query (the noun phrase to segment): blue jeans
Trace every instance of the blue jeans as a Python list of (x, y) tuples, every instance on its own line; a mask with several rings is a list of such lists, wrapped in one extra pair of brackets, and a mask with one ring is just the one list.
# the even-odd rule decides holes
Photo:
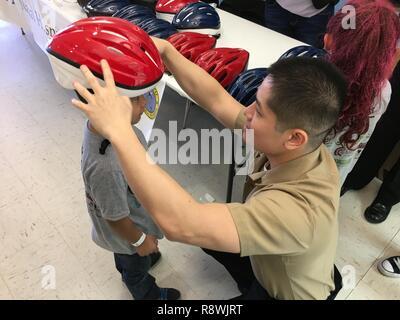
[(142, 257), (137, 254), (129, 255), (114, 253), (114, 257), (116, 268), (121, 274), (123, 281), (132, 295), (136, 300), (149, 299), (156, 299), (159, 297), (160, 291), (155, 281), (155, 278), (151, 276), (148, 272), (151, 266), (151, 257), (149, 256)]
[(267, 0), (265, 8), (265, 26), (268, 28), (308, 44), (319, 48), (323, 48), (323, 37), (326, 31), (326, 27), (330, 18), (334, 15), (334, 6), (330, 5), (324, 10), (315, 16), (308, 18), (302, 17), (292, 13), (283, 8), (274, 0)]

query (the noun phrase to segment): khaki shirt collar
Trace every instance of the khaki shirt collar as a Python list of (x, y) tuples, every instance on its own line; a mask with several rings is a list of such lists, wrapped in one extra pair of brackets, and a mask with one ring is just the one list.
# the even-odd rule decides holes
[[(261, 187), (283, 182), (287, 182), (292, 181), (297, 179), (307, 172), (314, 168), (317, 164), (319, 160), (321, 152), (321, 146), (315, 150), (296, 159), (283, 163), (278, 166), (267, 171), (263, 171), (263, 166), (268, 162), (265, 155), (261, 155), (255, 165), (256, 172), (248, 176), (252, 180), (257, 187)], [(264, 165), (259, 164), (264, 161)]]

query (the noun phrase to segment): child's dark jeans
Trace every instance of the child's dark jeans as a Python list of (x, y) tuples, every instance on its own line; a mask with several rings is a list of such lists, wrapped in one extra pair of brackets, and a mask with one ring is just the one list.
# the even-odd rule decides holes
[(152, 262), (151, 255), (143, 257), (137, 254), (129, 255), (114, 253), (115, 264), (117, 269), (122, 274), (122, 279), (135, 300), (139, 300), (158, 297), (160, 290), (155, 281), (155, 278), (151, 276), (148, 272), (150, 269)]

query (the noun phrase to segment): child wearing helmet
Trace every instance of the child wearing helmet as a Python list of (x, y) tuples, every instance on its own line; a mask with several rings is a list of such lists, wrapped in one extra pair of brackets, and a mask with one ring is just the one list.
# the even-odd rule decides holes
[[(85, 190), (88, 212), (92, 222), (92, 239), (98, 246), (113, 253), (116, 268), (134, 299), (141, 300), (175, 300), (180, 298), (180, 292), (173, 288), (160, 288), (149, 271), (161, 257), (158, 248), (158, 240), (164, 236), (136, 197), (135, 192), (128, 185), (114, 149), (107, 140), (93, 128), (90, 121), (86, 121), (82, 149), (81, 167)], [(132, 127), (144, 148), (148, 147), (142, 132), (134, 126), (140, 120), (146, 105), (144, 94), (152, 90), (159, 82), (163, 74), (163, 65), (154, 43), (143, 30), (122, 19), (110, 17), (97, 17), (77, 21), (54, 36), (47, 48), (52, 68), (58, 82), (66, 88), (72, 88), (71, 80), (80, 73), (79, 66), (83, 64), (88, 65), (98, 78), (107, 78), (100, 68), (100, 57), (107, 57), (116, 75), (115, 81), (119, 91), (124, 94), (131, 111), (129, 116)], [(93, 83), (85, 82), (87, 88), (93, 87)], [(88, 98), (77, 94), (82, 102)]]
[[(149, 299), (154, 300), (161, 299), (174, 300), (180, 297), (179, 291), (172, 288), (159, 288), (154, 277), (147, 272), (159, 261), (161, 255), (158, 248), (158, 239), (162, 239), (163, 235), (159, 228), (152, 220), (129, 187), (124, 176), (116, 155), (113, 149), (105, 139), (92, 127), (88, 120), (84, 130), (84, 137), (82, 145), (82, 156), (81, 165), (88, 210), (93, 225), (92, 232), (92, 239), (100, 247), (113, 252), (116, 269), (120, 272), (123, 281), (135, 300)], [(134, 126), (140, 119), (147, 103), (144, 95), (130, 99), (132, 107), (132, 127), (143, 146), (148, 147), (142, 132)]]

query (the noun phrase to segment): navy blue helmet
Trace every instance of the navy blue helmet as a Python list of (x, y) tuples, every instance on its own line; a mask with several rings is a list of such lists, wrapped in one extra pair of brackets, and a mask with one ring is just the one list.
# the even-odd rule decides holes
[(312, 46), (304, 45), (302, 46), (298, 46), (290, 49), (282, 55), (279, 59), (279, 60), (293, 57), (304, 57), (319, 58), (323, 58), (326, 54), (327, 53), (325, 50), (316, 48)]
[(152, 36), (160, 38), (165, 39), (174, 34), (178, 32), (175, 27), (168, 22), (164, 20), (158, 19), (154, 17), (155, 18), (148, 18), (139, 23), (138, 26), (148, 33), (151, 37)]
[(256, 100), (256, 96), (257, 90), (265, 78), (268, 74), (268, 68), (256, 68), (254, 69), (250, 69), (241, 73), (235, 80), (230, 87), (228, 91), (232, 97), (234, 97), (237, 101), (246, 106), (250, 105)]
[(199, 31), (199, 29), (210, 29), (210, 33), (218, 34), (220, 27), (220, 18), (215, 8), (206, 3), (200, 2), (196, 2), (188, 5), (181, 9), (174, 17), (172, 23), (178, 30), (190, 30)]
[(119, 10), (126, 6), (130, 5), (130, 0), (90, 0), (83, 8), (88, 17), (97, 16), (111, 16)]
[(89, 1), (90, 0), (77, 0), (78, 4), (83, 8)]
[(113, 16), (114, 17), (120, 18), (128, 21), (132, 23), (137, 25), (144, 20), (148, 18), (155, 18), (155, 15), (153, 11), (148, 7), (140, 5), (134, 4), (125, 7), (117, 11)]

